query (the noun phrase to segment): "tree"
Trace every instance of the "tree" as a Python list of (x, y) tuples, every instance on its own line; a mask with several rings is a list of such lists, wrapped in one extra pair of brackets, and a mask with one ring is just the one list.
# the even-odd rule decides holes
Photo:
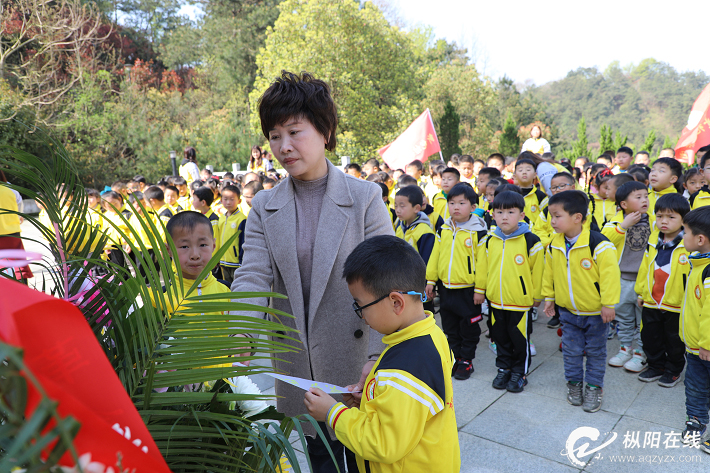
[(338, 107), (339, 123), (339, 153), (358, 158), (371, 155), (377, 149), (395, 138), (420, 113), (422, 73), (418, 70), (414, 59), (416, 55), (409, 37), (397, 28), (390, 26), (379, 9), (369, 2), (360, 7), (359, 2), (318, 0), (307, 1), (287, 0), (279, 5), (280, 14), (273, 27), (267, 28), (265, 45), (256, 58), (257, 74), (253, 89), (249, 96), (254, 130), (260, 130), (256, 103), (269, 84), (285, 70), (293, 72), (308, 71), (329, 84)]
[(600, 154), (608, 150), (614, 149), (613, 133), (611, 129), (607, 124), (603, 124), (600, 129), (600, 140), (599, 142), (600, 146), (599, 150)]
[(670, 135), (666, 135), (662, 146), (663, 149), (668, 148), (675, 148), (675, 144), (676, 144), (678, 140), (673, 140)]
[(656, 139), (656, 134), (655, 130), (651, 130), (645, 140), (643, 145), (640, 150), (645, 151), (647, 151), (649, 154), (652, 153)]
[(498, 151), (505, 156), (517, 156), (521, 148), (520, 141), (518, 135), (518, 131), (512, 117), (512, 113), (509, 112), (503, 127), (503, 131), (500, 139)]
[(459, 145), (459, 128), (460, 118), (453, 105), (448, 99), (444, 107), (444, 112), (439, 121), (439, 137), (443, 155), (447, 157), (455, 153), (461, 154), (462, 151)]
[(568, 159), (573, 160), (583, 156), (588, 157), (591, 155), (592, 151), (589, 147), (585, 117), (583, 115), (578, 122), (577, 131), (577, 140), (572, 143), (572, 148), (562, 152), (563, 156)]

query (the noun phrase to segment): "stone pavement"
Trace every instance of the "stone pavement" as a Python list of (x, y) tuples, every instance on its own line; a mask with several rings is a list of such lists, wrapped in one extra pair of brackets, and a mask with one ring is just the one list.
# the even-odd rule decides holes
[[(495, 356), (488, 346), (488, 339), (482, 336), (474, 363), (475, 372), (468, 381), (453, 380), (455, 405), (461, 452), (461, 473), (523, 472), (527, 473), (586, 472), (680, 472), (697, 473), (710, 471), (710, 455), (693, 448), (673, 447), (676, 436), (667, 437), (670, 432), (680, 433), (684, 429), (685, 415), (683, 380), (673, 388), (663, 388), (654, 383), (643, 383), (637, 379), (637, 375), (620, 368), (607, 367), (602, 409), (595, 413), (588, 413), (567, 403), (562, 354), (558, 349), (560, 340), (556, 331), (546, 328), (547, 319), (543, 315), (535, 324), (531, 339), (537, 349), (537, 355), (533, 357), (525, 391), (517, 394), (493, 389), (491, 383), (496, 374)], [(616, 434), (615, 439), (600, 451), (587, 456), (576, 454), (584, 465), (575, 467), (563, 452), (568, 437), (575, 429), (586, 426), (598, 429), (600, 435), (597, 440), (581, 439), (574, 444), (575, 450), (588, 441), (590, 450), (607, 442)], [(308, 471), (300, 441), (293, 435), (293, 446), (299, 455), (302, 471)], [(271, 378), (264, 376), (254, 380), (268, 393), (273, 393)], [(608, 359), (616, 354), (619, 348), (618, 339), (608, 341)], [(637, 447), (630, 439), (637, 434), (639, 442)], [(654, 446), (654, 437), (660, 439)]]
[[(491, 383), (496, 374), (495, 357), (488, 347), (488, 339), (482, 336), (474, 363), (475, 372), (468, 381), (453, 380), (455, 405), (461, 451), (461, 473), (570, 472), (710, 472), (710, 455), (699, 450), (673, 446), (672, 440), (666, 448), (664, 443), (671, 432), (681, 433), (685, 423), (684, 387), (682, 382), (670, 389), (638, 381), (635, 374), (607, 366), (602, 410), (590, 414), (567, 403), (562, 354), (558, 351), (559, 339), (557, 331), (546, 328), (547, 318), (543, 316), (534, 325), (533, 341), (538, 353), (532, 360), (528, 385), (522, 393), (515, 394), (493, 389)], [(589, 451), (617, 437), (604, 448), (591, 455), (576, 454), (584, 466), (574, 466), (563, 453), (568, 436), (576, 429), (584, 426), (598, 429), (600, 436), (597, 440), (581, 439), (574, 444), (575, 449), (589, 441)], [(273, 379), (265, 375), (257, 375), (252, 378), (266, 394), (273, 394)], [(292, 443), (299, 455), (302, 471), (308, 471), (300, 442), (294, 434)], [(25, 222), (22, 226), (23, 237), (41, 238), (37, 231)], [(608, 359), (618, 352), (618, 339), (608, 341)], [(45, 253), (39, 244), (25, 241), (26, 248)], [(41, 285), (41, 269), (33, 266), (38, 285)], [(638, 446), (624, 439), (638, 434)], [(653, 446), (654, 435), (661, 439)]]

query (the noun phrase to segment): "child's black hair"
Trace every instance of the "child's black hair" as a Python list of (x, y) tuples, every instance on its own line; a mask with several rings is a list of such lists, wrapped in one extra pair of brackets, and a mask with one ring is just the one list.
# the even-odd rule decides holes
[(172, 185), (167, 185), (164, 192), (169, 190), (174, 192), (179, 195), (179, 190), (176, 186)]
[(153, 199), (160, 202), (164, 201), (164, 191), (157, 186), (151, 186), (144, 190), (144, 198), (149, 201)]
[(625, 146), (621, 146), (616, 152), (617, 156), (620, 153), (625, 153), (632, 157), (634, 156), (634, 152), (633, 151), (630, 147)]
[(141, 191), (136, 191), (129, 194), (129, 201), (131, 204), (135, 204), (135, 207), (139, 208), (139, 205), (135, 203), (145, 200), (144, 199), (144, 195)]
[(180, 176), (176, 176), (178, 177), (174, 177), (173, 181), (173, 185), (176, 186), (187, 185), (187, 181), (182, 177)]
[(507, 190), (496, 195), (493, 201), (490, 205), (491, 210), (501, 209), (501, 210), (517, 208), (522, 212), (525, 207), (525, 201), (522, 195), (514, 191)]
[(205, 201), (207, 206), (209, 206), (213, 203), (214, 199), (214, 194), (211, 188), (206, 186), (202, 186), (194, 190), (193, 194), (197, 199), (201, 201)]
[[(426, 282), (426, 266), (422, 258), (416, 250), (403, 239), (387, 235), (373, 237), (365, 240), (356, 246), (344, 263), (343, 276), (348, 284), (360, 282), (366, 291), (376, 298), (384, 296), (396, 291), (406, 292), (413, 291), (424, 294)], [(371, 301), (359, 301), (363, 305)], [(419, 296), (411, 296), (420, 301)]]
[[(596, 187), (598, 188), (605, 182), (613, 178), (615, 176), (609, 168), (602, 164), (595, 164), (595, 166), (600, 166), (600, 168), (596, 174), (594, 178), (594, 182)], [(594, 172), (594, 168), (592, 168), (592, 172)]]
[(448, 173), (456, 175), (458, 180), (460, 180), (460, 172), (458, 169), (451, 167), (446, 167), (446, 168), (442, 170), (441, 174)]
[(645, 184), (637, 181), (628, 182), (617, 188), (615, 196), (615, 202), (618, 207), (621, 208), (621, 202), (626, 201), (631, 193), (640, 190), (648, 190)]
[(411, 176), (407, 174), (403, 174), (398, 180), (398, 186), (400, 189), (409, 186), (417, 186), (418, 184), (416, 179)]
[(560, 177), (565, 178), (568, 182), (570, 184), (574, 186), (577, 182), (573, 175), (568, 172), (559, 172), (555, 174), (551, 178), (550, 182), (555, 179)]
[(504, 192), (513, 192), (517, 193), (522, 196), (523, 193), (521, 188), (517, 185), (511, 184), (506, 181), (496, 188), (494, 192), (494, 197), (496, 197), (500, 194)]
[(485, 167), (480, 170), (478, 175), (480, 176), (482, 174), (487, 175), (491, 178), (494, 178), (501, 177), (501, 173), (497, 168), (489, 167)]
[(423, 166), (422, 162), (418, 160), (415, 160), (411, 162), (405, 167), (416, 167), (418, 171), (423, 172)]
[(446, 168), (444, 165), (436, 165), (431, 168), (431, 176), (436, 176), (441, 177), (441, 176)]
[(548, 203), (548, 208), (553, 205), (561, 205), (564, 211), (570, 215), (574, 215), (578, 213), (582, 215), (582, 222), (586, 221), (587, 214), (589, 210), (589, 203), (587, 195), (583, 192), (578, 190), (567, 190), (551, 196)]
[(239, 188), (233, 185), (227, 185), (222, 189), (222, 193), (227, 192), (231, 192), (235, 194), (236, 194), (237, 197), (240, 197), (241, 195)]
[(145, 184), (147, 183), (146, 178), (142, 175), (137, 175), (133, 177), (132, 181), (135, 182)]
[(706, 164), (710, 158), (710, 151), (706, 151), (704, 155), (702, 157), (700, 161), (700, 168), (703, 169), (704, 169)]
[(701, 168), (694, 167), (692, 168), (688, 168), (685, 172), (683, 176), (683, 186), (685, 186), (686, 182), (697, 175), (704, 176), (703, 171), (702, 173)]
[(193, 211), (186, 211), (175, 214), (173, 217), (171, 217), (166, 225), (166, 231), (172, 238), (175, 231), (182, 230), (189, 232), (193, 231), (198, 225), (203, 225), (209, 228), (211, 236), (213, 234), (213, 230), (211, 222), (206, 216), (199, 212)]
[(415, 185), (416, 186), (408, 185), (410, 186), (403, 187), (396, 193), (396, 197), (399, 196), (406, 197), (411, 205), (413, 206), (417, 205), (422, 206), (424, 205), (423, 193), (419, 187)]
[(496, 188), (505, 184), (508, 184), (507, 181), (503, 182), (502, 181), (500, 178), (495, 178), (491, 179), (487, 182), (486, 187), (490, 186), (492, 185), (496, 187)]
[(492, 158), (500, 161), (501, 163), (505, 165), (505, 156), (499, 153), (494, 153), (490, 155), (489, 155), (487, 159), (486, 160), (486, 167)]
[(710, 240), (710, 206), (702, 206), (704, 207), (697, 208), (687, 213), (683, 219), (684, 226), (690, 229), (694, 235), (703, 235)]
[(112, 191), (108, 191), (102, 196), (104, 200), (105, 199), (120, 200), (121, 204), (117, 210), (120, 210), (120, 208), (123, 204), (124, 201), (123, 196), (120, 192)]
[(627, 173), (622, 173), (614, 176), (609, 180), (613, 180), (613, 184), (617, 187), (617, 189), (623, 185), (629, 182), (634, 182), (635, 178)]
[(101, 197), (101, 195), (98, 190), (91, 188), (87, 188), (86, 187), (85, 192), (87, 196), (95, 197), (100, 199)]
[(664, 164), (670, 168), (672, 175), (676, 175), (677, 179), (673, 186), (675, 187), (676, 191), (680, 192), (682, 188), (683, 174), (683, 168), (680, 162), (673, 158), (666, 157), (662, 157), (653, 162), (653, 167), (657, 164)]
[(633, 177), (637, 182), (646, 183), (649, 179), (649, 174), (646, 170), (641, 167), (635, 167), (637, 168), (627, 170), (627, 174)]
[(194, 192), (197, 189), (204, 186), (205, 185), (203, 181), (201, 180), (194, 180), (190, 185), (190, 190)]
[[(366, 179), (369, 182), (383, 183), (382, 178), (379, 172), (374, 172), (376, 173), (369, 174)], [(271, 180), (274, 182), (276, 181)]]
[(676, 193), (662, 195), (655, 203), (654, 212), (656, 214), (661, 211), (668, 211), (677, 213), (683, 217), (691, 210), (688, 200), (683, 197), (682, 194)]
[(231, 172), (225, 172), (223, 176), (223, 179), (232, 179), (234, 178), (234, 174)]
[(447, 196), (447, 202), (452, 200), (455, 197), (462, 195), (473, 205), (477, 205), (478, 201), (478, 196), (470, 184), (466, 183), (459, 183), (454, 186), (450, 191)]
[(464, 155), (459, 158), (459, 164), (464, 163), (464, 162), (467, 163), (473, 164), (474, 160), (472, 156), (468, 155)]
[(345, 166), (345, 172), (349, 171), (350, 169), (354, 169), (357, 173), (361, 173), (362, 171), (361, 167), (359, 164), (355, 163), (349, 163), (349, 164)]
[(523, 158), (516, 161), (515, 166), (516, 171), (517, 169), (520, 165), (526, 164), (529, 165), (533, 168), (533, 170), (537, 169), (535, 164), (532, 160)]
[(258, 181), (251, 181), (243, 187), (243, 191), (242, 192), (247, 189), (251, 189), (254, 194), (254, 196), (260, 191), (264, 190), (263, 185)]
[(651, 168), (648, 166), (644, 164), (633, 164), (628, 167), (630, 168), (627, 168), (627, 172), (637, 169), (642, 169), (649, 173), (651, 172)]
[(389, 196), (390, 192), (389, 189), (386, 184), (385, 184), (381, 182), (376, 182), (376, 184), (380, 186), (383, 198), (387, 197), (389, 202)]

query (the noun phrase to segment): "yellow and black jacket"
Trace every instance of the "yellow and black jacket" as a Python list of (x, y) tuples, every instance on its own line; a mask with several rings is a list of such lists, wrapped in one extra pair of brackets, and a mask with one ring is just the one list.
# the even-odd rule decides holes
[(427, 318), (381, 339), (387, 346), (368, 375), (359, 409), (346, 407), (343, 403), (337, 403), (328, 412), (326, 420), (340, 442), (355, 453), (359, 471), (375, 473), (457, 473), (460, 469), (460, 453), (454, 407), (451, 374), (454, 360), (445, 336), (436, 325), (432, 313), (426, 312)]
[(677, 193), (676, 188), (672, 185), (667, 188), (660, 191), (656, 191), (652, 188), (650, 188), (648, 193), (649, 203), (648, 207), (647, 212), (652, 229), (654, 228), (655, 220), (655, 205), (658, 199), (664, 195)]
[(426, 265), (430, 258), (436, 239), (435, 233), (431, 227), (428, 217), (423, 212), (419, 212), (419, 214), (413, 223), (408, 226), (399, 219), (395, 225), (395, 235), (404, 240), (417, 250), (424, 261)]
[(173, 212), (171, 207), (166, 204), (159, 208), (156, 212), (156, 218), (160, 220), (164, 225), (167, 225), (168, 221), (174, 216), (174, 212)]
[(689, 197), (689, 202), (692, 210), (705, 206), (710, 205), (710, 189), (707, 185), (705, 186)]
[(433, 250), (427, 266), (427, 284), (435, 284), (439, 280), (448, 289), (461, 289), (475, 286), (475, 273), (477, 257), (480, 247), (487, 233), (485, 221), (473, 213), (466, 223), (456, 224), (449, 218), (437, 234)]
[(432, 205), (427, 204), (422, 210), (426, 215), (430, 222), (430, 226), (434, 232), (438, 232), (445, 222), (442, 216), (438, 214)]
[(545, 267), (543, 279), (542, 294), (546, 301), (552, 301), (576, 315), (583, 316), (600, 315), (602, 306), (612, 308), (620, 301), (620, 274), (615, 247), (608, 239), (598, 232), (583, 230), (567, 254), (565, 234), (555, 234), (546, 250)]
[[(538, 216), (537, 222), (532, 227), (533, 233), (539, 237), (544, 247), (547, 247), (555, 234), (556, 234), (551, 225), (548, 206), (546, 205), (542, 210)], [(600, 228), (597, 224), (597, 222), (591, 209), (592, 205), (590, 201), (590, 207), (583, 225), (583, 230), (594, 231), (600, 231)]]
[(219, 220), (219, 215), (216, 213), (210, 208), (204, 215), (209, 219), (214, 231), (216, 232), (217, 227)]
[[(682, 232), (669, 244), (663, 245), (663, 235), (657, 230), (651, 236), (640, 267), (635, 286), (635, 291), (643, 301), (644, 307), (675, 312), (680, 312), (688, 275), (690, 271), (689, 252), (683, 247)], [(669, 271), (667, 272), (656, 268), (659, 264)], [(659, 279), (659, 284), (656, 288), (656, 275), (666, 280)], [(661, 252), (662, 260), (659, 260), (659, 248)]]
[(180, 211), (193, 210), (192, 206), (191, 197), (189, 194), (185, 196), (178, 197), (177, 201), (177, 205), (183, 210)]
[(434, 207), (434, 211), (446, 222), (449, 218), (448, 203), (447, 198), (443, 191), (442, 191), (434, 195), (431, 204)]
[(231, 247), (223, 254), (219, 264), (228, 267), (240, 267), (243, 259), (243, 247), (246, 218), (237, 208), (231, 216), (222, 215), (219, 219), (215, 234), (216, 240), (216, 249), (220, 248), (235, 234), (240, 235), (233, 242)]
[(534, 186), (525, 196), (524, 194), (525, 206), (524, 211), (525, 215), (534, 226), (543, 207), (547, 205), (548, 196), (537, 187)]
[(690, 257), (691, 269), (686, 287), (680, 315), (679, 330), (680, 337), (686, 346), (686, 351), (699, 356), (699, 347), (710, 351), (710, 253), (701, 254), (695, 254)]
[(484, 294), (494, 308), (505, 310), (522, 311), (527, 311), (535, 301), (542, 301), (542, 279), (544, 268), (544, 248), (537, 236), (530, 232), (527, 224), (521, 222), (517, 231), (506, 237), (499, 228), (488, 236), (482, 248), (479, 252), (476, 267), (476, 285), (475, 292)]
[(607, 199), (603, 199), (596, 194), (591, 194), (594, 200), (594, 217), (600, 228), (601, 228), (615, 216), (617, 212), (616, 208), (616, 204), (614, 200)]

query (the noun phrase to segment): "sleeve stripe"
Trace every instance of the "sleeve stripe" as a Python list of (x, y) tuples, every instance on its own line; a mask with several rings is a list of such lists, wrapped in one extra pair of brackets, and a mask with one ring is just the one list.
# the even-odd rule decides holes
[(599, 254), (604, 251), (610, 249), (616, 249), (614, 245), (610, 242), (608, 241), (604, 241), (600, 243), (599, 244), (595, 250), (594, 255), (595, 260)]
[(406, 394), (413, 399), (419, 402), (423, 405), (428, 408), (432, 415), (436, 415), (438, 411), (435, 410), (431, 402), (427, 401), (410, 390), (400, 385), (393, 381), (383, 381), (377, 384), (383, 386), (390, 386)]
[(529, 257), (534, 255), (540, 251), (544, 249), (541, 243), (539, 242), (537, 242), (531, 249)]
[(378, 382), (380, 378), (385, 378), (389, 377), (396, 378), (403, 381), (423, 394), (427, 396), (432, 400), (439, 410), (444, 409), (443, 400), (440, 399), (438, 395), (425, 384), (418, 383), (414, 380), (399, 373), (390, 371), (378, 371)]
[(348, 409), (347, 407), (341, 403), (336, 403), (331, 409), (331, 411), (328, 416), (328, 422), (333, 430), (335, 428), (335, 424), (337, 420), (341, 413)]

